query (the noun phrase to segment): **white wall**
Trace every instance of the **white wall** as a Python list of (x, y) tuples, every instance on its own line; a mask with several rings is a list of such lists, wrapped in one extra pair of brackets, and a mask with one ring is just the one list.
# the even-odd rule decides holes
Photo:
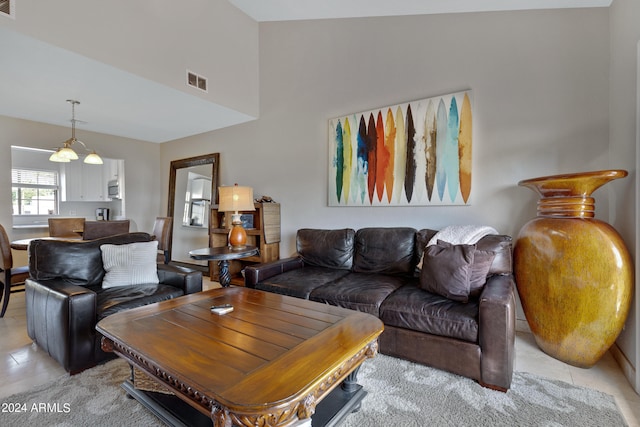
[[(170, 160), (212, 152), (221, 152), (221, 185), (237, 183), (254, 187), (255, 196), (269, 195), (282, 204), (282, 230), (281, 257), (295, 253), (295, 232), (302, 227), (329, 228), (379, 226), (405, 226), (439, 228), (451, 224), (487, 224), (515, 238), (522, 224), (535, 216), (537, 197), (532, 191), (517, 186), (518, 180), (551, 174), (608, 168), (609, 25), (607, 9), (579, 9), (571, 10), (536, 11), (264, 23), (260, 24), (260, 120), (234, 127), (162, 144), (163, 180), (166, 186)], [(327, 207), (328, 151), (327, 119), (343, 115), (466, 89), (474, 90), (474, 129), (472, 207)], [(620, 184), (615, 182), (596, 192), (597, 215), (606, 220), (609, 193)], [(517, 319), (525, 321), (520, 308)]]
[[(612, 224), (622, 235), (629, 249), (635, 256), (637, 266), (639, 254), (638, 248), (638, 213), (636, 209), (637, 197), (637, 135), (636, 122), (638, 115), (637, 107), (638, 91), (638, 43), (640, 39), (640, 3), (636, 0), (614, 0), (610, 9), (610, 53), (611, 59), (610, 82), (610, 128), (609, 139), (611, 163), (612, 167), (628, 169), (631, 176), (616, 187), (615, 195), (610, 206), (610, 219)], [(623, 354), (621, 361), (628, 377), (632, 380), (637, 391), (640, 391), (640, 371), (637, 366), (640, 361), (637, 334), (640, 327), (638, 315), (640, 304), (636, 293), (633, 309), (617, 342)], [(638, 289), (638, 274), (636, 274), (636, 289)]]
[[(282, 203), (282, 257), (294, 252), (295, 231), (302, 227), (353, 227), (402, 225), (439, 228), (447, 224), (470, 223), (488, 224), (514, 237), (523, 223), (535, 215), (536, 195), (516, 184), (521, 179), (555, 173), (608, 168), (608, 13), (606, 9), (563, 10), (266, 23), (260, 25), (260, 119), (254, 122), (162, 144), (163, 180), (166, 184), (170, 160), (211, 152), (221, 152), (221, 184), (237, 183), (252, 186), (256, 195), (267, 194)], [(474, 146), (473, 207), (411, 207), (345, 208), (327, 207), (328, 144), (327, 119), (346, 114), (470, 88), (474, 91)]]

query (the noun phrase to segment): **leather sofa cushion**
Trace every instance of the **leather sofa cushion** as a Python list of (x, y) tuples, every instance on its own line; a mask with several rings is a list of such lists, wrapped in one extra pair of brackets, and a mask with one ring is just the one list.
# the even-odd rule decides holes
[(37, 281), (56, 279), (61, 279), (66, 283), (87, 286), (101, 284), (105, 273), (103, 268), (102, 257), (100, 246), (104, 244), (123, 244), (150, 241), (150, 234), (137, 232), (88, 241), (68, 241), (39, 239), (31, 241), (29, 245), (29, 258), (30, 276)]
[(318, 287), (334, 281), (351, 273), (347, 270), (310, 266), (285, 272), (274, 277), (255, 284), (255, 289), (266, 291), (279, 294), (301, 298), (308, 299), (311, 292)]
[(310, 294), (309, 299), (313, 301), (330, 304), (371, 314), (379, 317), (379, 308), (382, 303), (391, 293), (405, 284), (409, 279), (402, 276), (394, 276), (378, 274), (360, 273), (351, 273), (346, 276), (324, 285), (316, 288)]
[(436, 294), (431, 293), (419, 288), (415, 282), (394, 291), (380, 306), (380, 318), (385, 325), (408, 329), (446, 337), (451, 337), (474, 343), (478, 343), (478, 318), (479, 308), (477, 299), (472, 299), (465, 303), (457, 302)]
[(129, 309), (182, 296), (185, 293), (180, 289), (169, 285), (157, 284), (143, 284), (139, 285), (126, 286), (103, 289), (97, 292), (97, 313), (98, 321), (110, 315), (120, 311)]
[(352, 269), (354, 246), (354, 241), (355, 231), (351, 229), (323, 230), (316, 229), (301, 229), (297, 231), (296, 242), (296, 248), (298, 253), (306, 264), (321, 267), (348, 270)]
[(412, 228), (400, 227), (396, 228), (364, 228), (357, 231), (355, 238), (355, 249), (353, 271), (363, 273), (395, 274), (408, 275), (413, 275), (416, 262), (414, 251), (416, 230)]

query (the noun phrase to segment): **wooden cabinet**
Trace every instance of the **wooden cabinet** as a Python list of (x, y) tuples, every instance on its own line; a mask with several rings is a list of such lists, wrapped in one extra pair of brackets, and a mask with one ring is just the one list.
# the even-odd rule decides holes
[[(263, 263), (279, 259), (279, 244), (281, 239), (280, 204), (276, 203), (255, 203), (256, 211), (241, 211), (247, 234), (247, 244), (259, 247), (259, 254), (248, 258), (230, 261), (230, 271), (232, 278), (231, 283), (235, 285), (244, 285), (244, 280), (241, 274), (242, 269), (247, 265), (254, 263)], [(218, 210), (218, 205), (212, 205), (209, 220), (210, 247), (226, 246), (228, 242), (228, 236), (231, 226), (231, 212), (222, 212)], [(210, 278), (217, 280), (219, 270), (217, 262), (209, 262)]]

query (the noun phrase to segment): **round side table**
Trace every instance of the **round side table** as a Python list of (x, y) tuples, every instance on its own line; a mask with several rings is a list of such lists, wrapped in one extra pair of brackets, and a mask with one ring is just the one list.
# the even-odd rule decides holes
[(245, 258), (255, 255), (259, 252), (257, 247), (253, 246), (246, 246), (241, 249), (236, 249), (229, 246), (222, 247), (212, 247), (193, 250), (188, 253), (190, 257), (197, 260), (217, 261), (220, 268), (219, 279), (220, 284), (224, 287), (229, 287), (230, 285), (231, 276), (229, 270), (229, 261), (231, 260)]

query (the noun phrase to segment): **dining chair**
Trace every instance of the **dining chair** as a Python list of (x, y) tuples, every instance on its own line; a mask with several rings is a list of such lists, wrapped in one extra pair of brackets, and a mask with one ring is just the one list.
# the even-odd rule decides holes
[(84, 229), (85, 222), (85, 218), (48, 218), (49, 232), (49, 237), (74, 237), (76, 238), (81, 237)]
[(130, 220), (114, 220), (106, 221), (102, 220), (96, 221), (86, 221), (84, 225), (83, 240), (91, 240), (116, 235), (129, 233), (130, 224)]
[(29, 266), (13, 267), (13, 259), (9, 239), (3, 226), (0, 224), (0, 260), (2, 261), (0, 270), (3, 278), (0, 282), (0, 300), (2, 300), (2, 307), (0, 311), (0, 318), (4, 316), (7, 309), (11, 293), (24, 292), (24, 282), (29, 276)]
[(157, 217), (155, 221), (153, 230), (151, 234), (154, 235), (158, 243), (158, 261), (168, 265), (171, 259), (172, 234), (173, 222), (173, 217)]

